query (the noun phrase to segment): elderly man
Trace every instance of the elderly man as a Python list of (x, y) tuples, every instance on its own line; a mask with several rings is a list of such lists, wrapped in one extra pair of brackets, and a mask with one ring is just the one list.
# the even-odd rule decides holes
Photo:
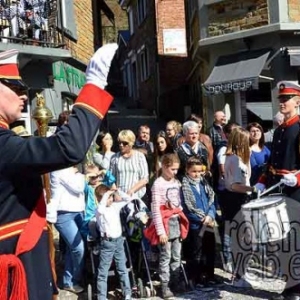
[(179, 171), (178, 176), (180, 180), (183, 175), (185, 171), (186, 163), (190, 157), (196, 157), (200, 159), (207, 166), (209, 166), (208, 157), (208, 151), (204, 144), (199, 141), (199, 134), (200, 132), (198, 123), (194, 121), (188, 121), (183, 124), (183, 133), (185, 142), (181, 144), (177, 150), (177, 153), (179, 157), (181, 162)]
[(284, 121), (284, 115), (280, 112), (278, 112), (273, 118), (273, 128), (268, 131), (264, 134), (265, 142), (266, 146), (270, 149), (271, 149), (271, 146), (273, 139), (274, 132), (277, 127), (281, 125)]
[(46, 209), (41, 178), (42, 174), (74, 165), (82, 161), (112, 101), (112, 97), (104, 89), (107, 83), (107, 78), (111, 62), (117, 48), (117, 44), (108, 44), (98, 50), (92, 58), (86, 72), (87, 83), (82, 89), (76, 101), (67, 125), (64, 125), (58, 133), (48, 138), (37, 137), (25, 139), (17, 135), (9, 129), (9, 125), (21, 117), (21, 112), (27, 100), (26, 91), (26, 86), (20, 77), (17, 65), (17, 50), (9, 50), (0, 54), (0, 194), (0, 290), (1, 299), (36, 300), (48, 300), (52, 299), (55, 289), (48, 248), (48, 233), (46, 223)]
[(226, 123), (226, 116), (224, 112), (222, 111), (216, 111), (214, 115), (214, 120), (213, 124), (209, 129), (209, 135), (211, 139), (214, 151), (219, 147), (222, 142), (222, 141), (226, 140), (226, 137), (223, 131), (223, 127)]

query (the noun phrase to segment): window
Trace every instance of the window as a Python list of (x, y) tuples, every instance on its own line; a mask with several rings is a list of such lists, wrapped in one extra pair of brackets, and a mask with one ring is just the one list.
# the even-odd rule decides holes
[(129, 25), (130, 35), (133, 35), (134, 33), (134, 20), (133, 11), (132, 7), (129, 7), (128, 11)]
[(137, 6), (138, 14), (138, 24), (140, 25), (142, 23), (146, 16), (147, 7), (146, 6), (146, 1), (148, 0), (138, 0)]
[(148, 79), (149, 75), (149, 57), (147, 48), (143, 47), (143, 48), (140, 53), (140, 65), (141, 81), (144, 81)]
[(58, 22), (57, 27), (64, 32), (65, 35), (73, 40), (77, 41), (77, 29), (75, 20), (74, 5), (74, 1), (72, 0), (61, 0), (58, 15)]

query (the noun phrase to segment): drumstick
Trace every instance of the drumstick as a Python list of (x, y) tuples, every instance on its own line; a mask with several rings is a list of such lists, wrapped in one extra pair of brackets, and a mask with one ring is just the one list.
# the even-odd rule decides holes
[[(263, 192), (259, 194), (258, 193), (258, 198), (259, 198), (263, 195), (268, 193), (274, 189), (280, 186), (281, 184), (282, 186), (282, 182), (279, 181), (278, 183), (272, 186)], [(296, 175), (300, 173), (300, 170), (299, 170), (294, 173), (291, 174)]]

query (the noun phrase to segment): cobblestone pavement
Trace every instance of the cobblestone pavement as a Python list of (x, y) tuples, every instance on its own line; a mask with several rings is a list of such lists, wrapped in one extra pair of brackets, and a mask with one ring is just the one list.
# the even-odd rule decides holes
[[(194, 290), (181, 295), (176, 296), (172, 299), (181, 300), (194, 300), (198, 299), (209, 300), (213, 299), (236, 300), (258, 300), (269, 299), (274, 293), (278, 293), (282, 290), (284, 286), (283, 282), (279, 280), (269, 279), (263, 279), (253, 275), (249, 281), (251, 282), (253, 288), (237, 288), (232, 286), (225, 283), (217, 286), (211, 291), (199, 290)], [(59, 296), (59, 300), (88, 300), (88, 297), (86, 293), (82, 293), (81, 295), (77, 296), (69, 292), (61, 291)], [(216, 269), (215, 274), (221, 279), (228, 282), (229, 275), (220, 269)], [(163, 298), (157, 297), (151, 297), (151, 299), (156, 300), (160, 300)], [(113, 295), (110, 299), (114, 299)]]

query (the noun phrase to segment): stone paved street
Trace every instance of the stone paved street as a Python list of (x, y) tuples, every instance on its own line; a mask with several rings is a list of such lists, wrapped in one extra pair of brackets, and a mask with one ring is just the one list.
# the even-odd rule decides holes
[[(198, 299), (209, 300), (213, 299), (236, 300), (248, 300), (269, 299), (273, 294), (273, 292), (280, 292), (283, 288), (283, 282), (279, 280), (270, 280), (258, 278), (257, 277), (251, 281), (253, 288), (236, 288), (229, 285), (225, 284), (220, 285), (211, 291), (196, 290), (185, 293), (185, 294), (176, 296), (174, 299), (179, 300), (194, 300)], [(69, 292), (61, 291), (59, 298), (59, 300), (87, 300), (88, 298), (86, 293), (77, 296)], [(215, 273), (219, 276), (220, 280), (222, 277), (225, 281), (229, 279), (229, 275), (220, 269), (216, 269)], [(157, 297), (152, 297), (151, 299), (159, 300), (163, 298)], [(111, 299), (115, 298), (112, 295)]]

